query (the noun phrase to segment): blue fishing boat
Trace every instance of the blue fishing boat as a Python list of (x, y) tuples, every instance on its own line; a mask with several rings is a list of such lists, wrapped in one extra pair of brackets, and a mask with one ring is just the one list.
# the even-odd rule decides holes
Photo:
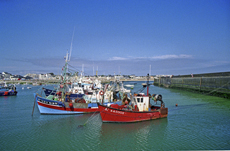
[(35, 94), (35, 98), (37, 103), (40, 114), (72, 114), (87, 113), (91, 113), (98, 112), (98, 107), (96, 103), (86, 103), (84, 100), (84, 99), (79, 100), (77, 103), (69, 101), (66, 97), (65, 101), (59, 101), (58, 98), (53, 97), (55, 96), (50, 95), (46, 98), (42, 97), (37, 94)]

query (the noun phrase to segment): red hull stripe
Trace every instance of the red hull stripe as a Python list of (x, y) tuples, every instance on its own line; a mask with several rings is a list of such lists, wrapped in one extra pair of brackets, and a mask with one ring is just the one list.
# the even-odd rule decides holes
[(38, 102), (37, 101), (38, 105), (52, 109), (60, 110), (65, 111), (69, 111), (84, 112), (89, 112), (87, 113), (94, 112), (99, 112), (98, 108), (71, 108), (61, 107), (57, 105), (52, 105), (41, 103), (42, 102)]

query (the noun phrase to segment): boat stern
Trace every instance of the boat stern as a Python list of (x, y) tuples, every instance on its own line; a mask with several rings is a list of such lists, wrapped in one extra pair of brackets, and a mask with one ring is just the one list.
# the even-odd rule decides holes
[(168, 113), (168, 108), (162, 108), (160, 109), (161, 117), (167, 117)]

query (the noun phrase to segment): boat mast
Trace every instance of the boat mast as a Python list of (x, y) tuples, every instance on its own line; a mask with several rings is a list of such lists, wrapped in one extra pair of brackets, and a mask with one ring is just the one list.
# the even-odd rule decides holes
[(147, 97), (149, 94), (149, 74), (147, 74)]
[(81, 75), (83, 79), (84, 73), (84, 64), (82, 64), (82, 75)]
[(69, 54), (67, 49), (67, 53), (65, 57), (64, 56), (65, 60), (64, 73), (63, 72), (64, 76), (63, 74), (64, 78), (63, 76), (63, 81), (62, 96), (62, 101), (64, 102), (65, 101), (65, 97), (64, 93), (66, 92), (64, 92), (66, 89), (66, 74), (68, 66), (68, 63), (70, 60), (72, 49), (73, 40), (74, 36), (75, 28), (74, 26), (74, 31), (73, 32), (71, 44), (70, 49), (70, 54)]
[(64, 101), (65, 95), (64, 96), (64, 92), (66, 85), (65, 87), (66, 83), (66, 72), (67, 70), (68, 62), (70, 59), (68, 55), (69, 55), (67, 50), (67, 53), (65, 57), (66, 61), (65, 59), (65, 63), (63, 75), (64, 77), (63, 78), (63, 82), (62, 95), (62, 101)]
[(150, 70), (149, 74), (151, 77), (151, 64), (150, 66)]

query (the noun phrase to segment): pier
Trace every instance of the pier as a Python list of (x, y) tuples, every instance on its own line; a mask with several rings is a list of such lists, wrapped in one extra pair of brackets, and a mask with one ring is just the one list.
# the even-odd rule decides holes
[(174, 88), (186, 90), (191, 91), (200, 92), (205, 94), (217, 96), (227, 98), (229, 99), (230, 97), (230, 72), (223, 72), (219, 73), (213, 73), (203, 74), (185, 75), (179, 76), (165, 77), (155, 78), (154, 81), (154, 85), (157, 86), (162, 86), (168, 88)]

